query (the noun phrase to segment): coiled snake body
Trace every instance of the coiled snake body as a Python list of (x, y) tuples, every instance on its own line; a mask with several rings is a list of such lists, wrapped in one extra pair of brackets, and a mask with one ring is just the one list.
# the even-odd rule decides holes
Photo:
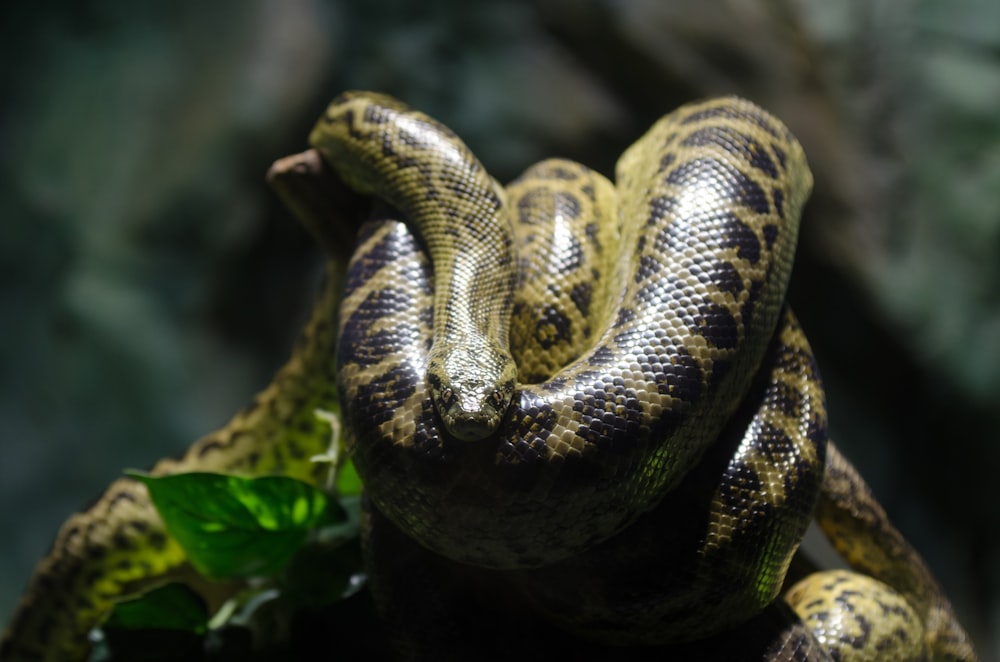
[[(453, 324), (451, 309), (467, 310), (472, 328), (487, 328), (489, 318), (509, 318), (514, 294), (479, 286), (479, 280), (512, 281), (511, 239), (512, 230), (497, 188), (465, 150), (437, 150), (438, 125), (384, 100), (364, 95), (335, 102), (311, 140), (343, 176), (362, 172), (366, 153), (354, 145), (399, 145), (377, 155), (387, 172), (371, 179), (389, 191), (415, 190), (423, 209), (407, 209), (421, 236), (446, 236), (446, 240), (425, 240), (438, 276), (432, 288), (404, 272), (405, 249), (379, 232), (362, 243), (349, 276), (340, 322), (340, 377), (352, 453), (377, 507), (425, 545), (455, 560), (497, 568), (536, 566), (573, 555), (618, 532), (680, 483), (741, 401), (779, 318), (795, 245), (798, 213), (812, 183), (801, 150), (784, 129), (747, 104), (729, 103), (699, 108), (667, 117), (625, 154), (619, 167), (620, 210), (608, 190), (604, 222), (619, 227), (591, 251), (604, 255), (607, 265), (562, 263), (551, 280), (524, 284), (538, 290), (569, 290), (585, 270), (584, 283), (608, 279), (604, 325), (570, 364), (540, 384), (520, 384), (498, 437), (463, 445), (437, 423), (443, 405), (434, 356), (450, 351), (449, 337), (434, 333), (444, 306), (446, 328)], [(522, 213), (521, 225), (532, 227), (531, 216), (545, 195), (563, 196), (584, 223), (593, 222), (598, 189), (611, 189), (599, 174), (552, 162), (528, 179), (549, 182), (549, 190), (528, 190), (507, 205)], [(801, 397), (790, 439), (812, 430), (819, 440), (825, 426), (819, 389)], [(442, 388), (454, 400), (475, 400), (461, 393), (463, 384), (485, 385), (485, 401), (509, 388), (472, 363), (468, 373)], [(581, 317), (602, 304), (581, 289), (572, 305)], [(550, 317), (523, 322), (522, 326), (551, 325), (570, 338), (579, 332)], [(818, 476), (823, 449), (814, 451), (799, 472)], [(371, 265), (389, 246), (394, 251), (378, 272)], [(596, 241), (585, 233), (569, 235), (577, 242)], [(456, 344), (473, 333), (460, 328)], [(811, 497), (800, 503), (804, 513), (811, 510)], [(434, 289), (433, 305), (420, 291)]]
[[(763, 654), (774, 659), (847, 659), (854, 653), (974, 658), (964, 633), (925, 566), (887, 521), (861, 480), (827, 440), (823, 394), (811, 351), (784, 298), (795, 247), (799, 215), (812, 183), (801, 147), (781, 123), (751, 103), (731, 97), (683, 107), (655, 124), (619, 161), (615, 184), (581, 165), (556, 159), (536, 165), (505, 189), (496, 183), (460, 140), (440, 124), (386, 96), (350, 92), (333, 101), (309, 140), (343, 183), (377, 200), (348, 268), (336, 335), (330, 328), (331, 308), (316, 311), (307, 339), (286, 376), (312, 375), (259, 400), (277, 424), (315, 401), (303, 395), (309, 384), (328, 383), (333, 346), (348, 445), (371, 503), (368, 549), (375, 587), (390, 623), (433, 656), (469, 630), (511, 644), (444, 590), (455, 568), (467, 568), (478, 588), (516, 601), (500, 618), (535, 614), (554, 630), (613, 644), (670, 645), (692, 640), (736, 640), (773, 615), (792, 558), (817, 505), (821, 525), (859, 574), (816, 575), (788, 594), (797, 612)], [(256, 427), (245, 416), (189, 453), (182, 468), (192, 468), (217, 449), (240, 448), (232, 430)], [(249, 447), (257, 456), (234, 467), (272, 471), (270, 437)], [(327, 246), (335, 244), (318, 212), (304, 214)], [(280, 456), (285, 471), (310, 474), (289, 457)], [(114, 499), (106, 497), (92, 517), (114, 512)], [(50, 575), (66, 560), (58, 543)]]

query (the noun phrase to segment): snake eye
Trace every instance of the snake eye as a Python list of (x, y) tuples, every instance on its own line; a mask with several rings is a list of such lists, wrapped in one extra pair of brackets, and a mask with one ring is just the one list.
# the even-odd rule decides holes
[(446, 406), (450, 404), (452, 400), (454, 395), (452, 389), (446, 388), (441, 391), (440, 396), (440, 400), (442, 404)]
[(490, 398), (492, 403), (497, 409), (501, 409), (504, 405), (505, 401), (504, 394), (499, 390), (494, 390), (491, 394)]

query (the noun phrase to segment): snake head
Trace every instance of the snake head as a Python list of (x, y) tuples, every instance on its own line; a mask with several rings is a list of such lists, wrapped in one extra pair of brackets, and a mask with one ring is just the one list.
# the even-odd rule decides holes
[(450, 435), (462, 441), (475, 441), (489, 437), (497, 431), (512, 399), (516, 378), (516, 366), (509, 353), (495, 348), (493, 352), (483, 348), (477, 350), (467, 347), (459, 349), (453, 349), (441, 358), (432, 350), (427, 370), (427, 377), (431, 390), (432, 399), (446, 429)]

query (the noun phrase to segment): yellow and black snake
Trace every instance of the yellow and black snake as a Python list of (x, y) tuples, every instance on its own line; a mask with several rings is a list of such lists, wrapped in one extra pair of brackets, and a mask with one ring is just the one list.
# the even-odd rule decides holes
[[(540, 163), (504, 189), (448, 128), (386, 96), (361, 92), (337, 97), (309, 138), (314, 149), (277, 169), (276, 182), (327, 249), (338, 254), (344, 228), (332, 228), (330, 195), (347, 187), (374, 200), (340, 287), (335, 268), (293, 359), (250, 409), (193, 447), (181, 461), (158, 464), (157, 473), (211, 468), (252, 473), (282, 472), (318, 482), (321, 471), (307, 459), (325, 446), (324, 431), (310, 415), (315, 408), (333, 409), (339, 393), (346, 440), (370, 501), (367, 547), (373, 584), (387, 621), (413, 656), (439, 659), (464, 646), (524, 657), (519, 631), (553, 634), (560, 651), (578, 641), (694, 656), (754, 638), (768, 618), (782, 621), (754, 655), (760, 659), (912, 659), (975, 659), (969, 641), (923, 562), (894, 529), (857, 474), (827, 439), (824, 398), (811, 350), (784, 299), (795, 248), (799, 215), (813, 182), (800, 145), (779, 121), (746, 100), (726, 98), (685, 106), (657, 122), (618, 162), (615, 185), (586, 167), (562, 159)], [(120, 480), (94, 507), (70, 520), (36, 573), (1, 647), (2, 660), (65, 659), (118, 594), (172, 572), (184, 559), (162, 530), (142, 487)], [(854, 570), (809, 576), (785, 594), (793, 615), (780, 596), (804, 530), (814, 516)], [(490, 620), (467, 606), (490, 601)], [(471, 577), (451, 595), (452, 576)]]

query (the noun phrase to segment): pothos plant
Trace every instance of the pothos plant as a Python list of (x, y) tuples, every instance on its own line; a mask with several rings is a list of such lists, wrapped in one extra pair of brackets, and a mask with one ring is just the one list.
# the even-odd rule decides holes
[[(237, 582), (241, 588), (213, 614), (198, 592), (177, 581), (119, 602), (107, 620), (91, 634), (94, 644), (91, 662), (132, 661), (286, 659), (289, 651), (304, 644), (295, 638), (307, 622), (337, 617), (338, 610), (354, 619), (370, 618), (360, 546), (360, 504), (361, 482), (349, 459), (338, 452), (314, 458), (331, 464), (331, 489), (323, 490), (294, 478), (282, 476), (245, 477), (205, 472), (155, 476), (133, 470), (126, 473), (144, 484), (169, 533), (185, 551), (191, 566), (200, 578), (213, 582)], [(332, 419), (326, 411), (317, 414)]]

